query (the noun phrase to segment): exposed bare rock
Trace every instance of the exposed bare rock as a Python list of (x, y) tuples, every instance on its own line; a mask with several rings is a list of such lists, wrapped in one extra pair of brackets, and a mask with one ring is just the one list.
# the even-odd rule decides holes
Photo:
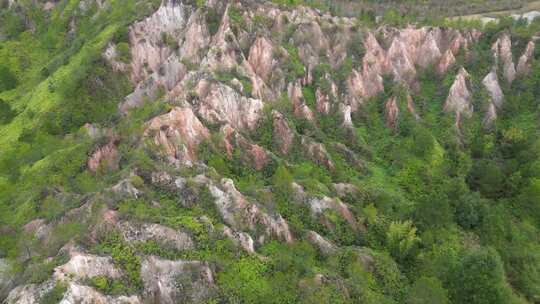
[(482, 83), (488, 92), (491, 98), (491, 100), (497, 108), (501, 108), (503, 102), (504, 96), (499, 84), (496, 70), (492, 70), (483, 80)]
[(225, 11), (218, 31), (213, 37), (210, 44), (210, 48), (206, 56), (201, 63), (202, 66), (207, 68), (212, 71), (223, 70), (229, 70), (234, 68), (241, 62), (245, 60), (235, 35), (230, 26), (229, 9), (229, 5), (228, 3)]
[(339, 106), (339, 110), (341, 115), (342, 121), (342, 126), (346, 128), (352, 128), (353, 126), (352, 118), (351, 115), (352, 109), (351, 105), (347, 105), (340, 103)]
[(178, 1), (172, 0), (165, 0), (155, 13), (143, 20), (132, 25), (129, 34), (131, 47), (132, 61), (132, 80), (137, 83), (146, 78), (150, 74), (159, 72), (161, 66), (174, 51), (162, 40), (166, 35), (177, 40), (181, 33), (185, 28), (187, 20), (188, 8)]
[(50, 227), (46, 225), (46, 220), (38, 218), (31, 221), (25, 225), (23, 226), (23, 230), (26, 234), (34, 236), (36, 239), (40, 240), (42, 239), (49, 234)]
[(154, 256), (150, 256), (143, 260), (141, 270), (141, 277), (144, 286), (143, 301), (147, 302), (168, 304), (183, 303), (205, 303), (214, 293), (216, 289), (212, 272), (208, 265), (204, 262), (176, 260), (176, 261), (162, 259)]
[(274, 110), (273, 109), (272, 114), (274, 133), (273, 139), (279, 150), (285, 156), (289, 151), (294, 139), (294, 133), (289, 126), (286, 120), (282, 114)]
[(7, 297), (5, 301), (6, 304), (32, 304), (39, 303), (41, 298), (54, 287), (54, 281), (50, 280), (46, 282), (41, 284), (31, 284), (18, 286), (11, 290)]
[(110, 64), (113, 70), (113, 71), (120, 72), (127, 72), (129, 67), (128, 64), (125, 63), (118, 60), (118, 56), (116, 46), (117, 45), (110, 43), (106, 49), (103, 54), (103, 58)]
[(70, 283), (60, 303), (61, 304), (85, 303), (100, 304), (139, 304), (141, 303), (140, 299), (136, 296), (117, 296), (119, 297), (106, 296), (102, 294), (93, 288), (86, 286), (81, 285), (74, 283)]
[(301, 144), (305, 151), (308, 157), (317, 163), (324, 166), (330, 170), (334, 170), (334, 165), (326, 149), (322, 143), (318, 143), (309, 138), (305, 136), (301, 136)]
[(437, 70), (439, 74), (444, 74), (447, 72), (448, 68), (454, 64), (456, 60), (451, 50), (449, 48), (443, 55), (440, 60), (438, 65), (437, 66)]
[(496, 108), (493, 102), (492, 102), (488, 104), (488, 107), (485, 115), (483, 121), (483, 125), (485, 128), (489, 128), (496, 119), (497, 117), (497, 113)]
[(351, 184), (345, 183), (334, 183), (332, 185), (338, 197), (343, 198), (344, 198), (350, 195), (354, 196), (359, 194), (359, 191), (357, 187)]
[(13, 272), (11, 263), (6, 259), (2, 258), (0, 258), (0, 299), (4, 299), (7, 295), (9, 290), (13, 287), (15, 279)]
[(460, 120), (462, 115), (469, 117), (471, 116), (473, 111), (473, 107), (470, 101), (471, 94), (468, 88), (467, 82), (470, 76), (464, 68), (461, 68), (456, 77), (450, 89), (449, 94), (446, 100), (444, 107), (444, 111), (449, 112), (454, 112), (456, 115), (456, 125), (459, 126)]
[(306, 104), (303, 96), (300, 82), (296, 82), (288, 84), (288, 95), (293, 105), (293, 112), (296, 117), (305, 119), (309, 121), (314, 121), (315, 117), (312, 111)]
[(193, 64), (201, 62), (202, 56), (202, 52), (210, 45), (210, 34), (208, 31), (204, 13), (202, 9), (198, 9), (192, 14), (190, 16), (186, 26), (185, 34), (182, 41), (180, 41), (180, 45), (179, 54), (183, 60), (187, 60)]
[(158, 224), (149, 224), (145, 223), (141, 224), (137, 224), (124, 221), (117, 225), (125, 240), (129, 242), (133, 242), (156, 241), (162, 245), (180, 251), (194, 249), (194, 243), (190, 236), (186, 232), (180, 231)]
[(273, 45), (266, 37), (260, 37), (255, 40), (249, 52), (248, 61), (254, 71), (261, 79), (266, 80), (271, 71), (273, 64)]
[(337, 248), (334, 244), (314, 231), (309, 231), (307, 234), (307, 240), (311, 243), (318, 247), (322, 254), (326, 255), (330, 255), (336, 252)]
[(171, 158), (179, 161), (183, 163), (190, 163), (196, 160), (196, 151), (199, 144), (204, 140), (209, 138), (210, 134), (208, 130), (195, 115), (190, 107), (175, 107), (168, 113), (154, 118), (147, 123), (147, 127), (144, 135), (153, 138), (154, 143), (162, 148), (164, 153)]
[(407, 84), (411, 83), (416, 75), (416, 70), (414, 66), (414, 62), (409, 54), (408, 45), (398, 37), (393, 40), (393, 41), (388, 51), (388, 59), (391, 66), (393, 76), (395, 81)]
[(262, 113), (263, 103), (260, 99), (246, 98), (228, 86), (218, 83), (211, 83), (208, 88), (206, 94), (204, 92), (199, 96), (201, 99), (198, 112), (202, 118), (211, 123), (230, 124), (234, 129), (241, 130), (252, 130), (256, 127), (258, 120)]
[(226, 226), (223, 229), (223, 234), (229, 238), (247, 252), (252, 254), (255, 253), (254, 242), (250, 235), (246, 233), (242, 232), (236, 232), (234, 231), (230, 228)]
[(240, 231), (248, 229), (255, 232), (257, 226), (265, 228), (264, 234), (270, 236), (272, 235), (290, 243), (293, 239), (287, 223), (279, 214), (271, 215), (263, 211), (259, 205), (255, 203), (251, 203), (236, 189), (232, 180), (225, 178), (221, 180), (219, 187), (213, 184), (209, 184), (209, 189), (212, 195), (215, 199), (215, 203), (225, 222), (235, 230)]
[(356, 228), (357, 224), (356, 220), (354, 216), (349, 209), (347, 205), (342, 202), (338, 199), (329, 198), (325, 196), (321, 198), (313, 198), (308, 201), (311, 211), (315, 215), (321, 215), (326, 210), (332, 210), (339, 214), (342, 218), (346, 220), (351, 227)]
[(58, 280), (82, 280), (100, 276), (105, 276), (113, 279), (117, 279), (121, 277), (121, 272), (114, 265), (111, 257), (105, 257), (77, 252), (73, 252), (69, 261), (64, 265), (56, 267), (54, 271), (54, 278)]
[(517, 67), (517, 75), (525, 75), (528, 73), (534, 53), (535, 48), (535, 44), (533, 40), (529, 41), (525, 50), (521, 57), (519, 59)]
[(416, 112), (414, 104), (414, 102), (411, 95), (409, 94), (408, 93), (406, 98), (407, 100), (407, 109), (410, 114), (417, 120), (421, 119), (420, 118), (420, 117)]
[(387, 127), (391, 128), (392, 129), (396, 129), (398, 121), (399, 112), (399, 108), (398, 106), (396, 96), (392, 97), (386, 102), (385, 107), (385, 118)]
[(345, 145), (342, 143), (335, 143), (333, 147), (337, 150), (336, 151), (343, 155), (346, 161), (357, 170), (361, 172), (366, 173), (368, 172), (367, 166), (365, 162), (357, 156), (355, 152), (350, 149)]
[(107, 169), (111, 171), (117, 170), (119, 164), (120, 156), (114, 140), (112, 140), (107, 144), (100, 147), (91, 155), (87, 162), (87, 166), (91, 172), (95, 172), (101, 168)]
[(431, 30), (427, 35), (423, 43), (418, 51), (417, 57), (417, 61), (418, 65), (424, 68), (439, 61), (442, 55), (437, 42), (437, 36), (441, 33), (435, 30)]
[(509, 33), (505, 33), (500, 37), (499, 37), (492, 47), (493, 54), (495, 58), (495, 62), (498, 63), (500, 58), (503, 66), (503, 73), (508, 83), (511, 84), (515, 78), (516, 74), (515, 65), (514, 67), (511, 45), (511, 41)]
[(124, 179), (111, 188), (112, 192), (122, 196), (130, 196), (136, 198), (140, 197), (139, 196), (142, 192), (136, 188), (133, 184), (130, 179)]
[(125, 97), (124, 102), (120, 104), (119, 108), (122, 114), (126, 114), (131, 109), (141, 106), (145, 100), (152, 100), (159, 96), (156, 95), (160, 90), (164, 90), (167, 92), (171, 90), (185, 77), (187, 70), (176, 54), (171, 54), (159, 67), (158, 71), (154, 72), (138, 83), (134, 91)]
[(320, 113), (324, 114), (328, 114), (330, 111), (330, 106), (329, 97), (327, 94), (323, 93), (321, 89), (317, 87), (316, 92), (316, 103), (317, 111)]
[(263, 169), (270, 160), (268, 155), (265, 149), (256, 144), (254, 144), (248, 140), (238, 132), (229, 125), (227, 124), (222, 127), (220, 131), (223, 135), (224, 143), (229, 157), (233, 157), (233, 151), (234, 147), (237, 147), (243, 151), (245, 156), (247, 156), (248, 160), (257, 171)]

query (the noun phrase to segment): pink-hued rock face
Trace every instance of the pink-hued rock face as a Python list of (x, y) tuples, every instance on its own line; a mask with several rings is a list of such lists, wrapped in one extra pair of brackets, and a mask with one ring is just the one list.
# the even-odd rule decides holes
[(464, 116), (468, 117), (472, 115), (473, 107), (470, 101), (470, 97), (471, 95), (467, 83), (470, 76), (464, 68), (461, 68), (458, 73), (453, 84), (450, 89), (449, 94), (447, 98), (443, 109), (447, 112), (453, 112), (456, 114), (457, 118), (456, 124), (459, 126), (460, 117)]
[(504, 33), (501, 37), (499, 37), (492, 47), (493, 55), (495, 59), (496, 64), (501, 61), (503, 68), (503, 74), (510, 85), (516, 77), (516, 72), (515, 67), (513, 62), (513, 58), (511, 46), (511, 41), (510, 37), (508, 33)]
[(286, 155), (289, 151), (293, 143), (294, 137), (294, 133), (289, 126), (286, 120), (281, 113), (277, 112), (278, 111), (272, 110), (272, 115), (274, 134), (274, 141), (278, 148), (280, 153)]
[(288, 87), (288, 95), (293, 105), (294, 116), (301, 118), (311, 121), (315, 121), (315, 117), (311, 109), (305, 104), (303, 96), (300, 82), (295, 82), (294, 84), (290, 83)]
[(166, 44), (162, 42), (165, 35), (177, 40), (181, 31), (185, 28), (187, 20), (187, 8), (181, 3), (171, 0), (165, 0), (156, 12), (152, 15), (143, 20), (132, 25), (129, 32), (132, 60), (132, 73), (131, 78), (136, 83), (146, 78), (149, 74), (158, 72), (161, 65), (172, 53), (171, 48)]
[(198, 111), (198, 114), (207, 121), (211, 123), (226, 124), (230, 124), (234, 129), (243, 130), (253, 130), (255, 127), (262, 113), (263, 103), (260, 99), (246, 98), (231, 88), (222, 84), (211, 83), (205, 93), (201, 93), (199, 97), (201, 99)]
[(322, 143), (318, 143), (309, 138), (305, 136), (302, 136), (301, 141), (301, 145), (302, 145), (307, 156), (311, 158), (315, 162), (324, 166), (330, 170), (334, 170), (334, 164), (331, 159), (326, 149)]
[(246, 156), (247, 159), (256, 170), (260, 170), (264, 168), (267, 163), (269, 162), (269, 158), (266, 150), (258, 145), (254, 144), (248, 140), (238, 132), (229, 125), (226, 125), (221, 128), (220, 132), (223, 134), (223, 139), (227, 154), (231, 157), (233, 156), (233, 150), (235, 147), (240, 149), (243, 153), (244, 152), (242, 156)]
[(87, 162), (87, 166), (90, 171), (95, 172), (100, 168), (111, 170), (118, 170), (118, 164), (120, 159), (120, 155), (113, 140), (107, 144), (103, 146), (98, 148), (90, 157)]
[(488, 92), (491, 98), (491, 100), (497, 108), (501, 108), (502, 106), (503, 100), (504, 98), (502, 90), (499, 84), (497, 74), (495, 70), (493, 70), (483, 79), (482, 83)]
[(251, 66), (253, 70), (261, 79), (266, 80), (272, 68), (273, 58), (273, 45), (269, 40), (264, 37), (260, 37), (255, 40), (252, 46), (249, 53), (248, 61)]
[(535, 44), (533, 40), (529, 41), (525, 50), (521, 57), (519, 59), (517, 67), (517, 74), (521, 76), (526, 75), (529, 71), (535, 48)]
[(396, 97), (392, 97), (386, 102), (385, 107), (385, 116), (386, 124), (389, 128), (394, 129), (396, 129), (398, 120), (399, 112), (399, 108), (397, 102)]
[(209, 138), (210, 134), (208, 130), (195, 115), (190, 107), (176, 107), (166, 114), (156, 117), (147, 123), (147, 127), (145, 132), (145, 136), (153, 138), (154, 143), (158, 146), (162, 148), (165, 155), (182, 162), (191, 162), (196, 160), (196, 151), (199, 144), (205, 139)]
[(443, 55), (439, 62), (437, 66), (437, 70), (439, 74), (445, 74), (450, 66), (454, 64), (455, 62), (455, 58), (451, 50), (449, 48)]

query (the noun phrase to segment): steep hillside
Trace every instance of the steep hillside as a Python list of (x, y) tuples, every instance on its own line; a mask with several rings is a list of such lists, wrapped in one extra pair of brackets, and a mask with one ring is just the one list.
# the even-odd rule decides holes
[(2, 5), (0, 38), (0, 300), (10, 303), (540, 303), (540, 141), (539, 134), (540, 67), (536, 33), (540, 23), (507, 20), (477, 28), (457, 23), (441, 25), (401, 24), (385, 18), (377, 27), (361, 18), (337, 17), (310, 7), (257, 1), (209, 1), (66, 0), (60, 1), (9, 1)]

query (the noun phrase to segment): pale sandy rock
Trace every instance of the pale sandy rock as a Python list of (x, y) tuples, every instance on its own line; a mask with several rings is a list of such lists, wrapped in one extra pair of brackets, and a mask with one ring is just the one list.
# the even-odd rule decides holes
[(274, 142), (277, 146), (281, 154), (286, 155), (289, 151), (293, 143), (295, 137), (294, 133), (287, 122), (284, 116), (280, 113), (274, 110), (273, 109), (272, 115), (274, 134), (273, 138)]
[(177, 260), (166, 260), (153, 256), (145, 258), (142, 262), (141, 277), (144, 287), (143, 302), (161, 303), (165, 304), (188, 303), (204, 303), (215, 293), (216, 289), (214, 282), (213, 274), (206, 262)]
[(117, 279), (121, 277), (121, 272), (114, 265), (111, 257), (107, 257), (81, 253), (74, 253), (66, 264), (56, 267), (53, 275), (56, 280), (70, 281), (71, 280), (81, 280), (88, 279), (99, 276), (105, 276), (113, 279)]
[(470, 76), (464, 68), (461, 68), (458, 73), (450, 89), (449, 94), (447, 98), (443, 109), (447, 112), (455, 112), (457, 117), (457, 122), (459, 126), (459, 120), (462, 115), (469, 117), (473, 111), (473, 107), (470, 100), (471, 94), (468, 87), (467, 83)]
[(414, 54), (415, 50), (408, 50), (412, 46), (407, 44), (401, 36), (394, 39), (388, 51), (388, 60), (391, 67), (392, 74), (396, 82), (401, 82), (406, 84), (411, 83), (416, 76), (416, 70), (414, 64)]
[(87, 161), (87, 166), (90, 171), (95, 172), (101, 168), (106, 169), (112, 171), (117, 170), (119, 165), (120, 155), (117, 148), (114, 140), (110, 140), (106, 145), (99, 147), (96, 151), (95, 150)]
[(328, 114), (330, 111), (330, 104), (329, 97), (327, 94), (323, 93), (321, 89), (317, 88), (315, 93), (316, 97), (316, 103), (317, 111), (320, 113), (324, 114)]
[(488, 75), (486, 75), (482, 81), (482, 83), (488, 92), (491, 98), (491, 100), (497, 108), (501, 108), (503, 103), (504, 96), (501, 88), (499, 84), (496, 70), (492, 70)]
[(525, 50), (521, 57), (519, 59), (517, 67), (517, 71), (516, 71), (518, 75), (526, 75), (528, 72), (530, 68), (534, 53), (535, 48), (535, 44), (533, 40), (529, 41)]
[(503, 74), (508, 83), (511, 84), (515, 78), (516, 73), (515, 67), (513, 61), (512, 48), (510, 36), (508, 33), (504, 33), (501, 37), (499, 37), (492, 47), (493, 55), (497, 64), (500, 60), (502, 64), (503, 68)]
[(210, 45), (210, 34), (208, 30), (204, 13), (202, 9), (199, 9), (192, 14), (191, 14), (187, 23), (185, 33), (183, 39), (180, 43), (180, 47), (179, 52), (181, 59), (190, 61), (192, 64), (199, 63), (202, 59), (202, 52)]
[(398, 123), (399, 109), (397, 102), (397, 98), (395, 97), (390, 97), (385, 104), (385, 118), (387, 127), (392, 129), (396, 129)]
[(456, 60), (451, 50), (449, 48), (442, 56), (437, 66), (437, 70), (440, 75), (444, 74), (447, 72), (448, 68), (454, 64)]
[(157, 224), (147, 224), (149, 223), (136, 224), (125, 221), (118, 224), (117, 226), (126, 241), (131, 242), (155, 241), (164, 246), (180, 251), (193, 249), (195, 247), (194, 243), (189, 234), (185, 232), (176, 230), (169, 227)]
[(107, 47), (103, 54), (103, 58), (110, 64), (113, 70), (113, 71), (120, 72), (124, 72), (128, 71), (129, 67), (128, 64), (125, 63), (118, 60), (118, 56), (115, 44), (110, 43)]
[(116, 297), (106, 296), (102, 294), (93, 288), (87, 286), (81, 285), (74, 283), (70, 283), (62, 299), (58, 304), (140, 304), (141, 302), (138, 296), (120, 296)]
[(261, 210), (258, 204), (249, 202), (235, 187), (232, 180), (223, 178), (218, 186), (212, 183), (208, 186), (211, 194), (215, 199), (215, 203), (219, 211), (225, 222), (233, 229), (237, 231), (249, 230), (254, 231), (257, 226), (263, 226), (265, 235), (272, 235), (290, 243), (293, 239), (287, 223), (279, 214), (271, 215)]
[(489, 102), (488, 107), (483, 120), (483, 126), (487, 128), (489, 128), (497, 118), (497, 114), (496, 105), (495, 107), (494, 103), (490, 103)]
[(55, 283), (52, 279), (46, 282), (41, 284), (31, 284), (18, 286), (13, 289), (9, 292), (8, 296), (5, 300), (5, 304), (34, 304), (39, 303), (41, 298), (55, 286)]
[(124, 179), (111, 188), (112, 192), (122, 196), (130, 196), (136, 198), (138, 198), (141, 193), (142, 195), (142, 192), (135, 187), (130, 180), (131, 179)]
[(229, 238), (236, 244), (238, 245), (247, 252), (251, 254), (255, 253), (254, 241), (250, 235), (244, 232), (237, 232), (226, 226), (224, 226), (223, 230), (223, 234)]
[(333, 183), (332, 186), (336, 192), (337, 196), (341, 198), (344, 198), (350, 195), (355, 195), (359, 194), (359, 191), (357, 187), (351, 184), (347, 183)]
[(293, 83), (289, 83), (288, 88), (288, 95), (293, 105), (293, 112), (296, 117), (305, 119), (309, 121), (315, 121), (315, 116), (311, 109), (305, 103), (300, 82), (296, 81), (298, 82)]
[(340, 115), (342, 120), (342, 126), (346, 128), (352, 128), (353, 126), (352, 118), (351, 114), (352, 112), (352, 107), (351, 105), (347, 105), (340, 103), (339, 106)]
[(258, 37), (253, 44), (249, 52), (248, 61), (254, 71), (261, 79), (266, 80), (272, 69), (273, 63), (273, 46), (270, 40), (264, 37)]
[(247, 157), (249, 161), (256, 170), (262, 170), (270, 160), (268, 155), (265, 149), (258, 145), (251, 142), (229, 125), (227, 124), (222, 127), (219, 132), (223, 134), (223, 139), (226, 150), (229, 157), (233, 157), (234, 147), (241, 149)]
[(439, 61), (442, 55), (438, 45), (436, 36), (441, 34), (437, 31), (432, 29), (427, 35), (423, 43), (420, 47), (418, 51), (417, 57), (417, 61), (418, 65), (424, 68)]
[(173, 0), (165, 0), (154, 14), (139, 22), (134, 23), (130, 28), (129, 35), (130, 39), (132, 63), (131, 62), (132, 73), (131, 77), (134, 83), (137, 83), (144, 79), (150, 74), (159, 72), (161, 65), (171, 55), (173, 51), (167, 44), (163, 43), (163, 36), (168, 35), (173, 39), (179, 39), (181, 32), (185, 29), (187, 21), (188, 8), (179, 1)]
[(190, 163), (196, 161), (197, 146), (211, 135), (208, 130), (195, 115), (190, 107), (175, 107), (168, 113), (154, 118), (146, 124), (145, 136), (153, 138), (154, 143), (161, 148), (166, 155), (183, 163)]
[(349, 209), (347, 205), (342, 202), (338, 199), (330, 198), (325, 196), (321, 198), (313, 198), (308, 201), (311, 211), (315, 215), (321, 215), (326, 210), (333, 210), (344, 219), (346, 220), (351, 227), (356, 228), (357, 224), (355, 217)]
[(337, 250), (337, 246), (332, 243), (328, 240), (314, 231), (309, 231), (307, 234), (307, 240), (311, 243), (315, 245), (319, 249), (321, 253), (325, 255), (329, 255), (334, 254)]
[(256, 126), (258, 121), (262, 114), (262, 110), (264, 105), (260, 99), (247, 98), (241, 95), (233, 89), (225, 85), (218, 83), (213, 83), (209, 85), (206, 94), (202, 93), (200, 96), (200, 102), (198, 114), (207, 121), (211, 123), (230, 124), (234, 129), (241, 130), (253, 130)]
[(307, 156), (317, 163), (324, 166), (330, 170), (334, 170), (334, 164), (331, 159), (331, 158), (323, 144), (314, 141), (308, 137), (302, 136), (300, 141), (303, 148)]

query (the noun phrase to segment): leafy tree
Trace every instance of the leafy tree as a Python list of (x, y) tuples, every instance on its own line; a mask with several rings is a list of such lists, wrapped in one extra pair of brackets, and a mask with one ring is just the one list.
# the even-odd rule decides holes
[(457, 268), (454, 273), (451, 291), (451, 299), (453, 303), (489, 304), (508, 303), (509, 299), (509, 292), (508, 288), (505, 284), (505, 276), (502, 262), (497, 252), (491, 248), (478, 248), (466, 252), (461, 263)]
[(429, 277), (420, 277), (413, 285), (408, 294), (407, 299), (407, 304), (445, 304), (449, 303), (448, 296), (446, 289), (442, 286), (441, 282), (437, 278)]
[(7, 66), (0, 65), (0, 92), (13, 89), (17, 86), (17, 80), (15, 76), (10, 70)]
[(392, 256), (399, 260), (403, 260), (410, 256), (420, 241), (420, 238), (416, 234), (416, 229), (411, 221), (407, 221), (403, 222), (396, 221), (391, 223), (386, 234), (386, 238), (387, 246)]

